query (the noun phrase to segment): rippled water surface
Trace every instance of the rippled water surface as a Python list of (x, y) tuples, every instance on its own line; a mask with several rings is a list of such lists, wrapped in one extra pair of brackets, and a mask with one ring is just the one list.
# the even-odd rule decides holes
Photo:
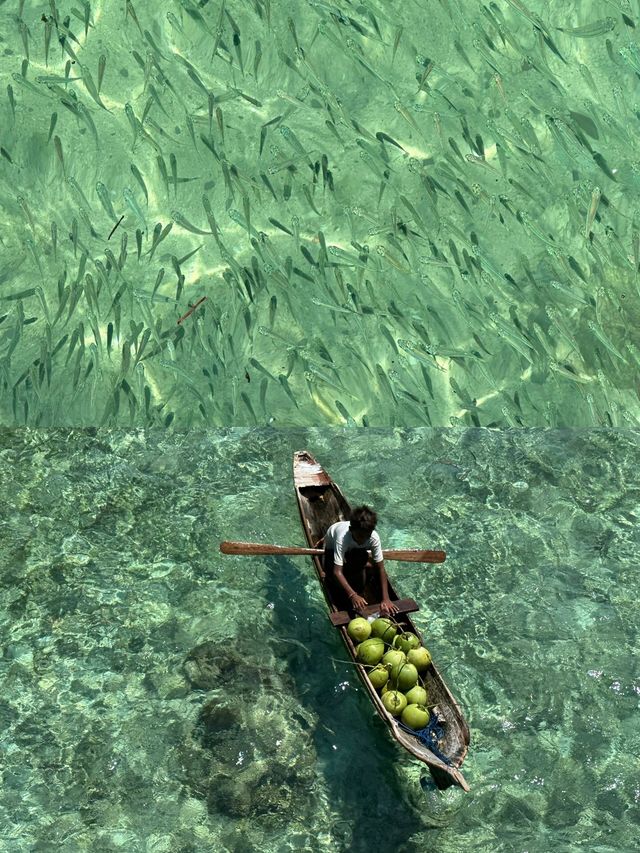
[[(235, 430), (167, 435), (160, 431), (4, 431), (0, 437), (0, 557), (2, 652), (0, 840), (7, 851), (370, 851), (381, 844), (400, 853), (480, 851), (630, 851), (638, 849), (639, 762), (637, 572), (640, 502), (638, 433), (621, 431), (361, 430)], [(354, 504), (367, 501), (377, 510), (383, 547), (444, 548), (448, 558), (442, 566), (386, 562), (399, 591), (420, 602), (415, 621), (469, 722), (472, 743), (463, 769), (472, 791), (436, 792), (428, 776), (391, 741), (363, 692), (331, 624), (309, 558), (232, 557), (219, 554), (220, 539), (304, 545), (290, 474), (293, 450), (313, 452)]]
[(3, 425), (210, 426), (294, 425), (449, 426), (639, 426), (640, 217), (636, 200), (640, 182), (637, 148), (640, 6), (635, 2), (538, 2), (461, 0), (279, 3), (200, 0), (113, 3), (4, 1), (0, 5), (0, 204), (3, 216), (0, 265), (0, 416)]

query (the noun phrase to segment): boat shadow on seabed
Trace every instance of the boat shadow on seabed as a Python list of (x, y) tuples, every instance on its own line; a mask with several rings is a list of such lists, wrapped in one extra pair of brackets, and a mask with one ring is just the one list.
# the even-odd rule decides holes
[(424, 839), (416, 846), (411, 839), (425, 830), (449, 825), (464, 800), (463, 792), (453, 788), (445, 792), (437, 790), (427, 770), (396, 748), (366, 697), (352, 662), (348, 659), (337, 629), (331, 625), (320, 590), (314, 588), (314, 576), (287, 558), (266, 558), (269, 572), (264, 591), (270, 612), (270, 635), (276, 659), (283, 664), (292, 682), (293, 700), (313, 726), (312, 736), (317, 756), (317, 774), (314, 787), (323, 789), (330, 818), (324, 831), (333, 839), (334, 849), (357, 852), (374, 850), (382, 836), (389, 847), (403, 853), (423, 850)]

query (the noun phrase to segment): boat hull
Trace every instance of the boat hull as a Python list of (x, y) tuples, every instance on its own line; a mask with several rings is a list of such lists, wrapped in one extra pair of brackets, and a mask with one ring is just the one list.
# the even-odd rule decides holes
[[(436, 666), (432, 663), (423, 675), (429, 696), (429, 704), (437, 704), (439, 713), (444, 719), (444, 735), (437, 748), (448, 761), (444, 761), (399, 724), (398, 720), (388, 713), (368, 677), (365, 668), (357, 662), (355, 645), (349, 636), (345, 624), (333, 629), (339, 630), (348, 653), (356, 665), (356, 669), (368, 696), (396, 742), (428, 767), (435, 784), (440, 790), (456, 785), (468, 792), (469, 787), (460, 770), (468, 749), (469, 729), (458, 705), (446, 685)], [(351, 507), (339, 488), (314, 458), (306, 451), (297, 451), (294, 455), (294, 485), (302, 523), (309, 546), (313, 546), (323, 536), (330, 525), (338, 521), (349, 519)], [(331, 616), (341, 609), (325, 576), (321, 556), (313, 556), (312, 561)], [(369, 604), (380, 602), (380, 591), (377, 577), (368, 578), (363, 595)], [(423, 639), (407, 613), (395, 617), (403, 630), (411, 631)], [(388, 577), (389, 595), (392, 600), (399, 599), (390, 577)]]

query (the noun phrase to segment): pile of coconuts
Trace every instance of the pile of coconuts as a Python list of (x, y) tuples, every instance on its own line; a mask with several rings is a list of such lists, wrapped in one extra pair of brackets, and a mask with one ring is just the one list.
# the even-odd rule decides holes
[(415, 633), (403, 630), (388, 618), (380, 617), (371, 622), (362, 617), (357, 617), (348, 622), (347, 631), (357, 648), (357, 660), (365, 666), (369, 680), (380, 695), (383, 705), (390, 714), (401, 719), (403, 723), (413, 730), (420, 730), (428, 725), (430, 714), (427, 691), (421, 675), (431, 663), (431, 656)]

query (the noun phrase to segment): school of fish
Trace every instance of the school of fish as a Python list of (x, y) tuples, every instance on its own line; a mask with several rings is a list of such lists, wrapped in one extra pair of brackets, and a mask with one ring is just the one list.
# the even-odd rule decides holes
[(553, 4), (535, 0), (411, 0), (392, 7), (381, 0), (305, 0), (295, 15), (268, 0), (171, 0), (157, 4), (47, 0), (46, 9), (20, 0), (0, 7), (5, 43), (0, 111), (0, 421), (4, 426), (351, 426), (636, 427), (640, 425), (640, 159), (636, 143), (640, 114), (640, 0)]

